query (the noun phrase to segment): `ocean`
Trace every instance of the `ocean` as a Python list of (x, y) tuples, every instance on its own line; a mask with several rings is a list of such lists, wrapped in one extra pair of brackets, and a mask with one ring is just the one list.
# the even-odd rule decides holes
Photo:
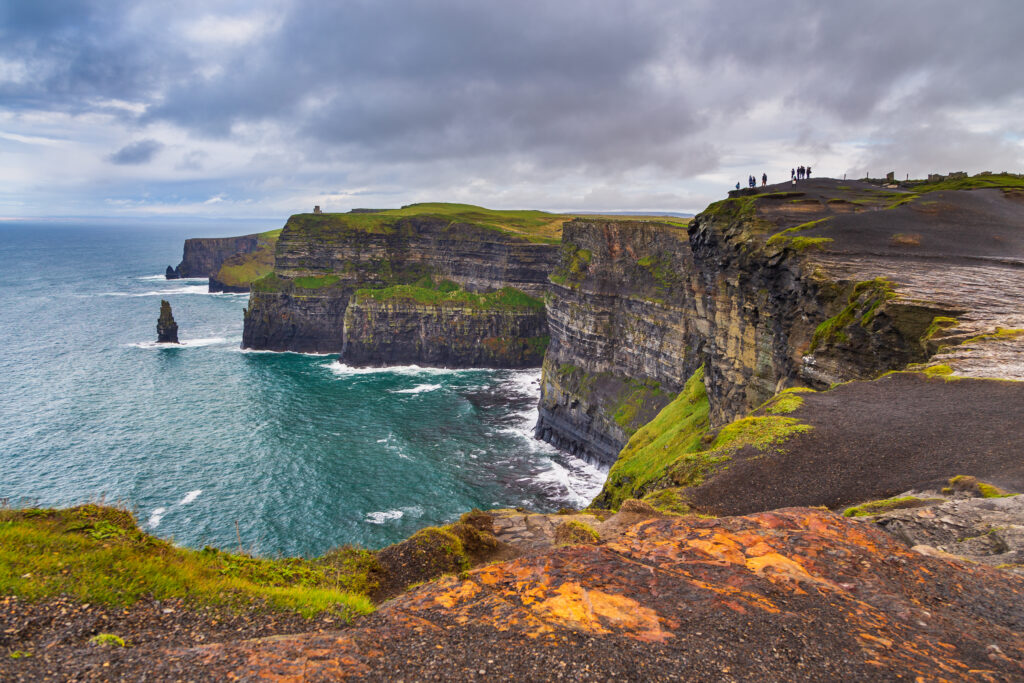
[[(185, 546), (239, 548), (260, 555), (317, 555), (344, 543), (376, 548), (403, 539), (422, 526), (451, 522), (467, 509), (521, 506), (540, 511), (584, 505), (598, 493), (606, 473), (532, 438), (539, 387), (539, 370), (459, 370), (405, 367), (358, 369), (339, 363), (336, 356), (241, 351), (242, 315), (248, 295), (207, 293), (206, 280), (165, 281), (162, 270), (179, 262), (184, 238), (251, 233), (256, 226), (212, 229), (206, 226), (0, 222), (0, 503), (15, 506), (66, 506), (86, 502), (120, 503), (134, 511), (142, 529)], [(170, 348), (154, 344), (160, 299), (171, 302), (183, 346)]]

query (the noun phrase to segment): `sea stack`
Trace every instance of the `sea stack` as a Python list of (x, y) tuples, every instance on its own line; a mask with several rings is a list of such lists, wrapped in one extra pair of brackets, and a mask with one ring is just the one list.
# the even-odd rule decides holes
[(160, 314), (157, 325), (158, 343), (171, 343), (176, 344), (180, 343), (178, 339), (178, 327), (173, 317), (170, 304), (165, 300), (161, 300), (161, 307)]
[(179, 279), (180, 275), (176, 269), (169, 265), (168, 264), (165, 274), (165, 279), (170, 280), (175, 279)]

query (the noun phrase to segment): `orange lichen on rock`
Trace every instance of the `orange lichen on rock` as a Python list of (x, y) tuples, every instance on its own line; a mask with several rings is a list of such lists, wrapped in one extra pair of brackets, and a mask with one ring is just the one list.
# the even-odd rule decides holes
[(288, 679), (298, 674), (314, 680), (351, 676), (415, 679), (442, 677), (446, 679), (495, 678), (545, 679), (585, 669), (598, 678), (668, 679), (683, 671), (692, 679), (751, 678), (855, 680), (1019, 680), (1024, 678), (1024, 579), (998, 570), (921, 556), (881, 531), (819, 509), (795, 508), (741, 517), (710, 519), (671, 517), (645, 520), (627, 529), (614, 543), (565, 547), (479, 568), (458, 579), (449, 576), (397, 597), (347, 631), (197, 648), (171, 654), (200, 665), (202, 676)]

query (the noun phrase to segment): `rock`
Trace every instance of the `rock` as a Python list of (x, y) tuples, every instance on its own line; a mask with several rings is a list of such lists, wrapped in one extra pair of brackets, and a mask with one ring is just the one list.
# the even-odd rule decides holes
[(168, 301), (161, 299), (161, 304), (160, 315), (157, 324), (157, 343), (171, 343), (176, 344), (180, 343), (178, 339), (178, 326), (173, 317), (171, 307)]
[(165, 279), (170, 280), (175, 279), (179, 279), (180, 277), (177, 270), (173, 267), (169, 265), (166, 270), (165, 275)]
[(971, 561), (1011, 569), (1024, 573), (1024, 495), (1009, 495), (995, 498), (955, 498), (930, 506), (927, 510), (933, 514), (922, 515), (923, 510), (895, 510), (871, 517), (870, 521), (915, 549), (928, 546), (938, 552), (967, 559)]
[[(512, 287), (536, 299), (544, 294), (546, 277), (558, 259), (558, 245), (536, 241), (492, 226), (440, 217), (425, 209), (422, 215), (403, 214), (368, 224), (364, 214), (301, 214), (290, 217), (277, 243), (273, 273), (254, 287), (245, 316), (243, 348), (329, 353), (340, 353), (348, 341), (348, 352), (362, 364), (426, 362), (430, 364), (463, 363), (519, 367), (539, 362), (540, 352), (531, 353), (523, 340), (547, 337), (538, 314), (507, 320), (501, 314), (468, 316), (433, 307), (418, 308), (405, 305), (380, 306), (363, 299), (347, 318), (349, 332), (346, 336), (346, 311), (358, 289), (379, 289), (431, 280), (451, 280), (468, 292), (484, 293)], [(447, 360), (445, 349), (458, 347)]]
[(178, 278), (207, 278), (217, 273), (224, 261), (235, 255), (255, 252), (260, 246), (258, 233), (236, 237), (214, 238), (191, 238), (185, 240), (182, 260), (174, 270)]
[(400, 595), (345, 630), (172, 649), (158, 659), (164, 662), (188, 662), (192, 677), (228, 680), (302, 676), (310, 680), (333, 680), (351, 676), (374, 680), (472, 680), (483, 670), (494, 680), (547, 680), (564, 676), (600, 680), (673, 680), (683, 675), (692, 680), (821, 680), (970, 679), (972, 670), (985, 672), (993, 680), (1019, 680), (1024, 653), (1024, 578), (988, 568), (921, 556), (878, 529), (819, 510), (791, 508), (752, 516), (717, 519), (667, 517), (647, 520), (631, 527), (615, 542), (559, 548), (443, 578)]

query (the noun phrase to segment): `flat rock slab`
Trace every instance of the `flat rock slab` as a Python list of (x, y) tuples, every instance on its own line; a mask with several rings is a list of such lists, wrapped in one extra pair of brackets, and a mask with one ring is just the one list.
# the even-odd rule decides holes
[(571, 546), (480, 568), (461, 578), (449, 577), (421, 587), (386, 604), (378, 612), (346, 630), (169, 650), (154, 656), (150, 676), (163, 680), (180, 676), (227, 680), (332, 680), (347, 676), (383, 680), (538, 680), (565, 679), (682, 680), (892, 680), (898, 677), (955, 680), (1021, 680), (1024, 670), (1024, 579), (998, 570), (919, 555), (876, 528), (820, 510), (792, 508), (744, 517), (709, 519), (672, 517), (650, 519), (628, 528), (615, 542), (594, 546)]

